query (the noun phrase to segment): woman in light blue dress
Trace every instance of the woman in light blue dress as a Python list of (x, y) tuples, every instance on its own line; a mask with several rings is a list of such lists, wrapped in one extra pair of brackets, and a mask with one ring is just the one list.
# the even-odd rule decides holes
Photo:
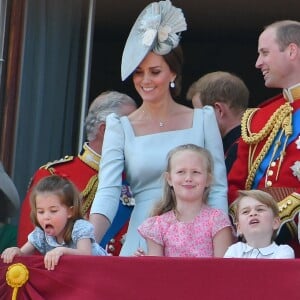
[[(135, 206), (132, 213), (126, 238), (120, 255), (131, 256), (139, 247), (147, 251), (145, 242), (138, 233), (137, 228), (149, 215), (154, 203), (159, 200), (162, 194), (162, 176), (166, 166), (166, 158), (169, 151), (178, 145), (191, 143), (204, 147), (210, 151), (214, 159), (214, 183), (211, 188), (208, 204), (221, 209), (227, 213), (227, 181), (223, 150), (221, 138), (213, 109), (209, 107), (194, 110), (174, 101), (180, 92), (181, 73), (183, 57), (181, 49), (178, 45), (179, 37), (176, 33), (185, 30), (186, 24), (181, 10), (171, 5), (170, 1), (161, 1), (149, 4), (139, 16), (128, 38), (124, 51), (122, 61), (122, 79), (124, 80), (132, 73), (135, 87), (144, 102), (137, 110), (127, 117), (119, 117), (114, 114), (108, 116), (107, 120), (99, 174), (100, 178), (97, 192), (91, 210), (90, 220), (95, 226), (96, 239), (100, 240), (112, 221), (116, 213), (122, 184), (122, 171), (125, 170), (135, 199)], [(156, 35), (151, 43), (149, 40), (155, 27)], [(180, 22), (181, 26), (179, 31), (173, 32)], [(159, 20), (156, 27), (152, 20)], [(172, 19), (177, 20), (176, 24), (172, 23)], [(145, 34), (140, 34), (143, 29)]]

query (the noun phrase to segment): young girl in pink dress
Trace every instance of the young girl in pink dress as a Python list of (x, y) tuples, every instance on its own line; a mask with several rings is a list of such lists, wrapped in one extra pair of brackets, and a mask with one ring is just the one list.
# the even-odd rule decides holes
[(233, 243), (233, 238), (231, 224), (227, 215), (221, 210), (210, 207), (206, 204), (210, 186), (213, 180), (212, 175), (213, 171), (212, 158), (209, 152), (204, 148), (191, 144), (185, 144), (177, 147), (169, 152), (167, 160), (167, 169), (165, 173), (165, 179), (163, 197), (155, 206), (151, 217), (145, 220), (138, 228), (139, 233), (144, 237), (147, 243), (148, 250), (147, 255), (156, 256), (189, 257), (222, 257), (227, 249)]

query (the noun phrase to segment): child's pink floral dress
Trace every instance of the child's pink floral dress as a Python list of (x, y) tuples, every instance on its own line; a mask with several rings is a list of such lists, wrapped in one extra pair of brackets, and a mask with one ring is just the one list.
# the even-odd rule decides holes
[(223, 211), (204, 205), (198, 215), (190, 222), (182, 222), (177, 220), (174, 211), (170, 211), (164, 214), (146, 219), (138, 228), (139, 233), (145, 238), (150, 239), (164, 247), (164, 255), (172, 257), (213, 257), (213, 238), (217, 232), (226, 227), (232, 227), (228, 216)]

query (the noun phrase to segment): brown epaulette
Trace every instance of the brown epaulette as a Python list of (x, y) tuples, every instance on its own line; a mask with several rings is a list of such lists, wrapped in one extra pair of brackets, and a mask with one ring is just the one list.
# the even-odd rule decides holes
[(49, 162), (46, 164), (40, 167), (39, 169), (45, 169), (47, 170), (59, 164), (61, 164), (72, 161), (74, 158), (74, 156), (68, 156), (68, 155), (60, 159)]

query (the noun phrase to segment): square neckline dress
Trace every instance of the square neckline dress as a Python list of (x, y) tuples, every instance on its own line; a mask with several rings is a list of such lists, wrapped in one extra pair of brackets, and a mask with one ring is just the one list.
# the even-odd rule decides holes
[(155, 202), (161, 198), (163, 181), (162, 175), (165, 170), (167, 162), (167, 153), (177, 145), (192, 143), (204, 147), (211, 152), (214, 160), (214, 182), (208, 200), (209, 205), (221, 209), (226, 213), (228, 212), (227, 191), (227, 180), (222, 141), (213, 108), (207, 106), (201, 109), (194, 109), (193, 124), (191, 128), (181, 130), (169, 131), (140, 136), (136, 136), (127, 116), (120, 117), (115, 114), (108, 115), (106, 122), (106, 129), (102, 151), (102, 158), (100, 163), (99, 174), (100, 179), (98, 189), (90, 213), (104, 214), (111, 222), (117, 211), (121, 186), (121, 174), (124, 169), (135, 200), (135, 206), (132, 212), (125, 241), (120, 254), (122, 256), (132, 256), (138, 247), (147, 250), (145, 241), (137, 231), (138, 226), (148, 217)]

